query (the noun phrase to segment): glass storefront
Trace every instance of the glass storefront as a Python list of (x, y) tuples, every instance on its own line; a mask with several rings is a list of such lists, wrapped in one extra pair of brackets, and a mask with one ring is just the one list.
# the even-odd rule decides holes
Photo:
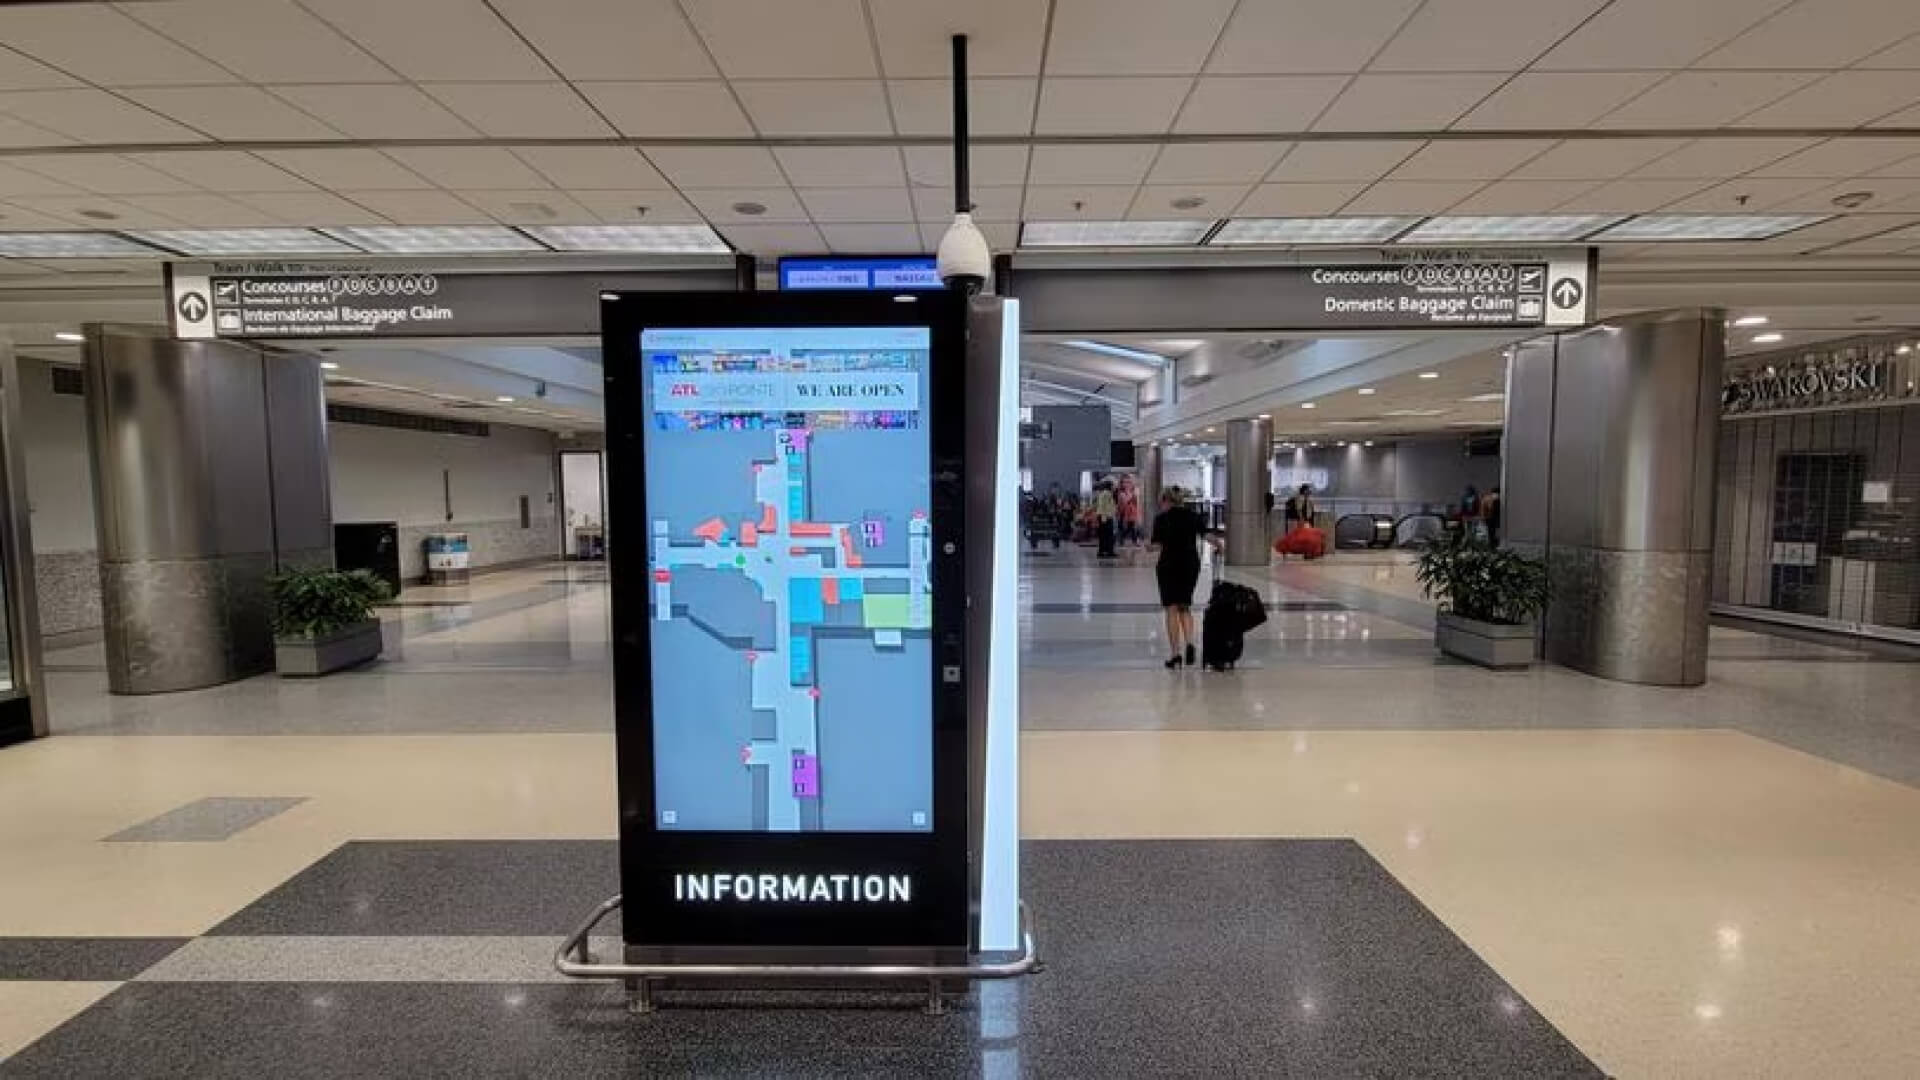
[(1713, 598), (1717, 611), (1920, 642), (1920, 401), (1914, 386), (1920, 375), (1920, 347), (1907, 338), (1874, 338), (1732, 362), (1723, 388)]

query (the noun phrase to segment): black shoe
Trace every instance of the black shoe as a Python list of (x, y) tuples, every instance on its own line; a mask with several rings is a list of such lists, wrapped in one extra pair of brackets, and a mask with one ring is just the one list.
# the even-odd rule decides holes
[(1182, 656), (1176, 653), (1166, 661), (1164, 666), (1170, 670), (1177, 670), (1182, 667), (1183, 661)]
[(1195, 648), (1192, 644), (1188, 644), (1185, 649), (1185, 663), (1190, 666), (1195, 665), (1197, 657)]

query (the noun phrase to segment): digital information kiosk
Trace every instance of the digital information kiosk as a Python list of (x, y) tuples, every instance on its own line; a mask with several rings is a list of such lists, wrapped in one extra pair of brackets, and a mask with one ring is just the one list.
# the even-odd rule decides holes
[[(970, 695), (992, 697), (991, 662), (970, 633), (968, 593), (994, 590), (967, 544), (992, 548), (992, 504), (970, 522), (970, 464), (983, 445), (968, 432), (968, 320), (1005, 335), (958, 293), (611, 293), (603, 299), (610, 531), (626, 539), (611, 551), (624, 965), (589, 964), (583, 931), (561, 951), (563, 972), (630, 978), (644, 1009), (654, 980), (818, 976), (928, 978), (937, 1005), (943, 980), (1003, 977), (1032, 969), (1030, 939), (984, 899), (995, 845), (1011, 860), (1012, 836), (989, 837), (990, 709), (970, 708)], [(998, 370), (980, 405), (997, 415)], [(1000, 965), (976, 961), (999, 948), (1019, 954)], [(984, 466), (998, 474), (997, 444)]]

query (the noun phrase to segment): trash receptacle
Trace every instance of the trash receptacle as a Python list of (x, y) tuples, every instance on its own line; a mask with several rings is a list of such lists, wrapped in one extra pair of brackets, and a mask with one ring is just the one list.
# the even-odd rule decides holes
[(428, 534), (424, 540), (425, 549), (426, 583), (430, 585), (458, 584), (468, 582), (470, 572), (470, 552), (467, 534), (458, 532)]

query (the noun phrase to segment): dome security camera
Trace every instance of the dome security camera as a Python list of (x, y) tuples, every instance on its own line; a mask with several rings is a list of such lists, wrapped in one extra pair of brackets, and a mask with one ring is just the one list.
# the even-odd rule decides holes
[(981, 292), (991, 276), (992, 256), (986, 240), (967, 212), (959, 212), (942, 238), (937, 249), (937, 272), (942, 281), (971, 295)]

